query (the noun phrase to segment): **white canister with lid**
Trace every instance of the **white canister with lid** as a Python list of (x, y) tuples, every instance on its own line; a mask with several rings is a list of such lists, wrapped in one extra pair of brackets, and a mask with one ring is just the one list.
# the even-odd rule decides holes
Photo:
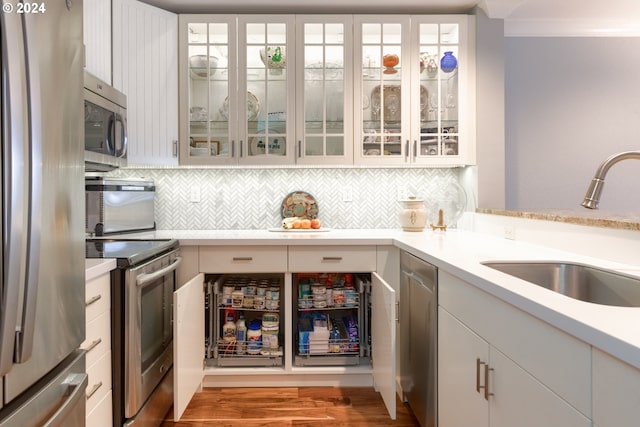
[(426, 225), (427, 219), (427, 211), (423, 200), (418, 199), (414, 196), (410, 196), (407, 200), (400, 200), (401, 208), (399, 216), (401, 228), (405, 231), (422, 231)]

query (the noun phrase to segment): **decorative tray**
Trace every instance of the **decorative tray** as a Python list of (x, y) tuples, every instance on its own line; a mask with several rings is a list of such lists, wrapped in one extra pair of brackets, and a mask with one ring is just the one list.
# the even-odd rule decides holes
[(317, 229), (285, 229), (281, 227), (279, 228), (269, 228), (268, 231), (273, 232), (297, 233), (310, 233), (327, 232), (331, 230), (332, 229), (324, 227)]

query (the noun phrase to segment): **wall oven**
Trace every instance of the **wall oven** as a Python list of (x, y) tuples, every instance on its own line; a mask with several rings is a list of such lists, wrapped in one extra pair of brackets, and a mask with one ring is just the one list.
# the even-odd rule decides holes
[(177, 240), (87, 239), (87, 258), (117, 258), (117, 269), (112, 272), (112, 323), (113, 393), (114, 426), (158, 427), (173, 403), (173, 384), (172, 373), (173, 359), (172, 304), (176, 278), (176, 269), (182, 260)]
[(127, 125), (126, 96), (114, 88), (89, 73), (85, 72), (84, 81), (85, 163), (85, 171), (103, 172), (112, 170), (116, 168), (126, 166), (127, 162)]

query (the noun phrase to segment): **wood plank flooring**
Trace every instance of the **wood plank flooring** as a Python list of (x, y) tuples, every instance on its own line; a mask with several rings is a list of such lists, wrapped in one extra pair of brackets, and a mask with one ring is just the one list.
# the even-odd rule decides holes
[(391, 420), (380, 395), (372, 388), (350, 387), (337, 388), (329, 387), (307, 387), (301, 388), (291, 387), (289, 388), (205, 388), (202, 393), (197, 393), (191, 401), (180, 422), (174, 423), (169, 418), (163, 422), (162, 427), (210, 427), (215, 426), (236, 427), (276, 427), (298, 426), (364, 427), (379, 426), (420, 427), (408, 406), (397, 399), (397, 420)]

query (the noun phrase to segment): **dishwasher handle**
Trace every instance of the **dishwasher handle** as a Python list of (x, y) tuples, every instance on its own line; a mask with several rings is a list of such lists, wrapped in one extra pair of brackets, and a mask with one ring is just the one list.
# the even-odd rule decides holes
[(402, 273), (410, 279), (416, 282), (422, 286), (432, 291), (434, 291), (436, 286), (435, 280), (429, 280), (416, 274), (413, 272), (402, 270)]

